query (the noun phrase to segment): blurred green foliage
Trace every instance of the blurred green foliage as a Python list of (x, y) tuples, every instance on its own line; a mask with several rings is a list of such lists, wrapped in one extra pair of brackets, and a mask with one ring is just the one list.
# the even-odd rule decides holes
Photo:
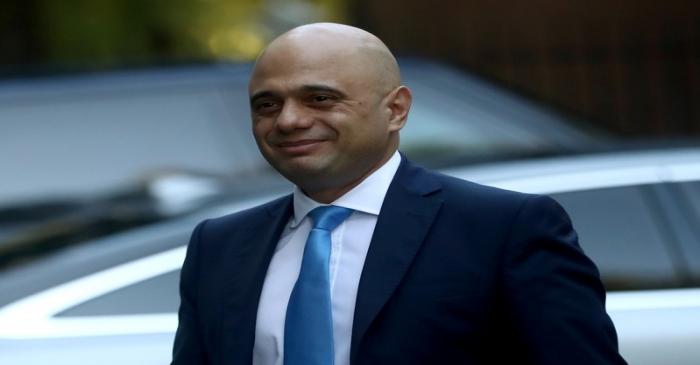
[(271, 38), (296, 25), (318, 21), (346, 21), (346, 1), (338, 0), (147, 0), (17, 0), (4, 7), (6, 11), (0, 17), (3, 22), (1, 39), (7, 47), (0, 66), (44, 65), (56, 69), (99, 69), (132, 65), (198, 62), (215, 60), (244, 61), (253, 59)]

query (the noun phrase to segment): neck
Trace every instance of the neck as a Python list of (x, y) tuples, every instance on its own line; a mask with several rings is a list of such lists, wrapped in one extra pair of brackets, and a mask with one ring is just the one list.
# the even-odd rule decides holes
[(342, 184), (336, 184), (333, 186), (325, 188), (309, 189), (301, 187), (302, 191), (308, 196), (319, 203), (329, 204), (336, 200), (357, 186), (369, 176), (383, 166), (393, 155), (395, 151), (392, 151), (371, 168), (353, 180), (343, 182)]

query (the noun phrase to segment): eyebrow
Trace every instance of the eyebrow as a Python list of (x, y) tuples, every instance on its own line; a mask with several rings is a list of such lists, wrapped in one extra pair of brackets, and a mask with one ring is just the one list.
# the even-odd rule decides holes
[(310, 85), (304, 85), (301, 89), (306, 92), (326, 92), (338, 95), (338, 96), (345, 97), (345, 93), (342, 92), (336, 88), (327, 85), (317, 84), (312, 84)]
[[(325, 92), (337, 95), (342, 98), (342, 97), (346, 97), (346, 94), (336, 88), (327, 85), (319, 84), (310, 84), (308, 85), (303, 85), (300, 89), (301, 91), (306, 93), (315, 92)], [(268, 90), (263, 90), (253, 94), (250, 98), (251, 105), (259, 99), (264, 98), (276, 98), (280, 96), (276, 93)]]

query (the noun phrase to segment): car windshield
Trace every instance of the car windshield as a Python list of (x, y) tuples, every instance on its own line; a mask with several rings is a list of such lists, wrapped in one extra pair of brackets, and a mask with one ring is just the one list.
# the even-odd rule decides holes
[(406, 127), (401, 132), (401, 149), (413, 160), (432, 167), (447, 167), (468, 163), (587, 151), (609, 144), (611, 137), (585, 128), (577, 122), (516, 96), (481, 79), (433, 64), (426, 64), (419, 61), (405, 61), (402, 65), (402, 76), (414, 95), (414, 100)]

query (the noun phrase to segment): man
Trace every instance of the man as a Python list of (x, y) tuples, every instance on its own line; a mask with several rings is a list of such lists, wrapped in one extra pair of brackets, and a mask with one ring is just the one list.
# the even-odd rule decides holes
[(615, 330), (604, 309), (604, 291), (594, 264), (582, 253), (568, 217), (559, 205), (549, 198), (494, 189), (429, 172), (411, 163), (398, 153), (399, 133), (406, 121), (412, 98), (410, 90), (401, 84), (398, 67), (390, 51), (379, 39), (360, 29), (338, 24), (321, 23), (298, 27), (277, 38), (259, 55), (249, 85), (253, 132), (261, 152), (273, 167), (297, 186), (293, 194), (252, 209), (201, 223), (194, 231), (182, 272), (180, 321), (175, 341), (173, 364), (339, 365), (401, 364), (625, 364), (618, 353)]

